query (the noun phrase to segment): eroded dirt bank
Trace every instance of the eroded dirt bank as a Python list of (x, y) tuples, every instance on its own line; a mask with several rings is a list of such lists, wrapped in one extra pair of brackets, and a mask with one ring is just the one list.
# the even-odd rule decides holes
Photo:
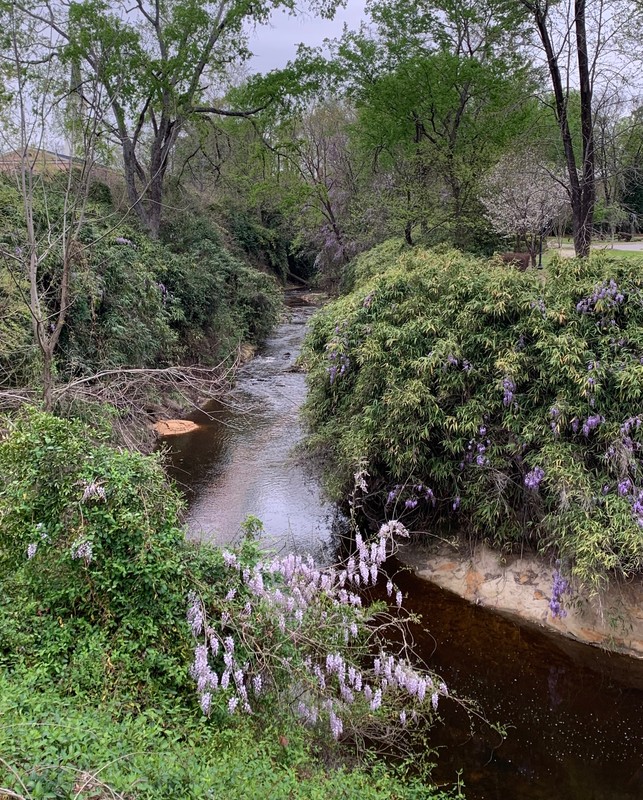
[(563, 594), (564, 616), (553, 616), (550, 607), (555, 567), (548, 561), (535, 555), (502, 555), (481, 544), (466, 549), (443, 543), (438, 546), (412, 544), (401, 547), (398, 557), (402, 563), (410, 567), (418, 577), (451, 591), (477, 605), (583, 642), (643, 659), (643, 582), (614, 583), (592, 599), (582, 599), (572, 593)]

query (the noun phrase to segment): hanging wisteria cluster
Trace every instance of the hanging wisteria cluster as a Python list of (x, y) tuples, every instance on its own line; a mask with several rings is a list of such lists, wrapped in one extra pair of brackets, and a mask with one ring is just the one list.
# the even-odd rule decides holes
[(465, 454), (464, 461), (460, 465), (460, 469), (463, 469), (465, 463), (474, 463), (479, 467), (487, 466), (489, 462), (488, 456), (486, 454), (488, 449), (491, 444), (491, 440), (487, 436), (487, 428), (485, 424), (479, 427), (477, 437), (470, 440), (467, 446), (467, 450)]
[(532, 470), (525, 475), (524, 483), (527, 488), (535, 490), (538, 488), (545, 475), (544, 470), (540, 467), (537, 466)]
[[(203, 714), (210, 715), (216, 702), (230, 713), (252, 713), (266, 692), (280, 692), (280, 704), (310, 725), (325, 723), (334, 739), (359, 732), (361, 719), (371, 728), (378, 719), (390, 726), (392, 717), (403, 726), (437, 710), (440, 696), (448, 696), (447, 687), (432, 675), (413, 666), (407, 652), (389, 653), (378, 633), (377, 621), (386, 618), (387, 625), (396, 624), (383, 604), (364, 605), (361, 592), (377, 583), (383, 564), (398, 537), (409, 536), (401, 522), (393, 521), (383, 524), (373, 541), (366, 542), (357, 532), (354, 553), (340, 565), (321, 569), (311, 558), (293, 554), (247, 563), (239, 553), (227, 550), (222, 553), (229, 590), (224, 599), (208, 603), (195, 593), (189, 595), (187, 619), (197, 643), (191, 668)], [(403, 596), (389, 579), (386, 589), (388, 595), (401, 609)]]
[(554, 618), (562, 618), (568, 614), (563, 607), (563, 596), (570, 591), (570, 586), (568, 581), (562, 576), (559, 568), (561, 563), (557, 561), (557, 567), (553, 575), (552, 590), (549, 606), (550, 612)]
[(421, 483), (408, 485), (404, 484), (397, 484), (388, 492), (386, 500), (386, 506), (389, 506), (397, 502), (401, 503), (403, 500), (403, 507), (409, 510), (413, 510), (422, 502), (427, 503), (434, 507), (436, 503), (436, 498), (432, 488)]
[(503, 405), (506, 407), (510, 407), (514, 402), (514, 394), (516, 390), (516, 385), (512, 378), (506, 376), (503, 380)]

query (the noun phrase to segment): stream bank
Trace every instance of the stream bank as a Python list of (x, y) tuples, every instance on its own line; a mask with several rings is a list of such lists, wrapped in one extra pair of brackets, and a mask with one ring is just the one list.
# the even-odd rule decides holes
[(562, 596), (564, 610), (562, 616), (553, 616), (550, 608), (554, 567), (545, 559), (534, 554), (501, 554), (482, 543), (474, 544), (467, 553), (466, 547), (442, 543), (431, 547), (420, 544), (405, 545), (400, 548), (399, 559), (414, 572), (417, 577), (450, 591), (476, 605), (481, 605), (493, 611), (578, 641), (643, 659), (643, 583), (639, 580), (628, 583), (614, 581), (595, 597), (585, 599), (568, 592)]

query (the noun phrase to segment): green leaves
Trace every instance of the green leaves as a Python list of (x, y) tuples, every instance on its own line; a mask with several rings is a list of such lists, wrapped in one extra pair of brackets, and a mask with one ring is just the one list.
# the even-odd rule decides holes
[[(169, 618), (182, 618), (185, 597), (184, 570), (180, 553), (184, 540), (178, 517), (182, 504), (175, 489), (168, 484), (158, 458), (114, 450), (103, 443), (101, 436), (81, 423), (63, 420), (28, 409), (19, 419), (9, 424), (9, 434), (0, 444), (0, 573), (5, 591), (2, 603), (19, 608), (0, 646), (0, 661), (15, 657), (11, 642), (18, 643), (28, 664), (47, 661), (49, 670), (66, 684), (84, 691), (95, 691), (122, 673), (144, 677), (151, 687), (156, 681), (176, 686), (176, 659), (188, 642), (181, 636), (167, 639), (164, 630)], [(107, 670), (103, 659), (109, 656), (114, 674)], [(65, 670), (69, 660), (77, 665), (72, 671)], [(128, 629), (137, 635), (123, 636)]]
[[(456, 252), (415, 250), (400, 254), (389, 242), (357, 259), (352, 268), (358, 287), (315, 317), (307, 346), (311, 391), (307, 411), (312, 430), (311, 444), (331, 452), (331, 484), (339, 495), (348, 488), (356, 465), (365, 460), (376, 490), (370, 499), (375, 514), (409, 517), (409, 526), (450, 522), (502, 545), (520, 541), (547, 548), (565, 559), (573, 574), (596, 587), (608, 570), (629, 574), (643, 569), (643, 532), (635, 510), (640, 484), (643, 439), (639, 419), (643, 365), (643, 281), (638, 263), (606, 261), (598, 256), (588, 262), (554, 260), (546, 275), (463, 256)], [(396, 507), (384, 502), (389, 489), (396, 485), (429, 485), (439, 501), (409, 511), (401, 500)], [(337, 325), (342, 330), (352, 368), (330, 385), (327, 346)], [(537, 468), (544, 471), (544, 478), (531, 487), (527, 475)], [(457, 516), (452, 512), (455, 497), (462, 499)], [(634, 488), (621, 489), (626, 478)]]

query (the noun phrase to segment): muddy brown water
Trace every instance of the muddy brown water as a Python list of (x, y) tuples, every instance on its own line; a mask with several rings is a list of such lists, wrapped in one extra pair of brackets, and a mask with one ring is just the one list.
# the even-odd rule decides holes
[[(468, 800), (643, 800), (643, 662), (553, 636), (472, 605), (453, 594), (416, 578), (392, 559), (386, 566), (406, 596), (405, 606), (422, 615), (423, 624), (414, 630), (418, 652), (425, 661), (442, 675), (453, 692), (476, 700), (487, 719), (507, 727), (505, 740), (481, 723), (473, 724), (454, 702), (442, 706), (443, 722), (430, 733), (430, 745), (439, 751), (434, 778), (446, 784), (454, 783), (460, 771)], [(264, 521), (266, 546), (272, 549), (296, 549), (327, 557), (338, 512), (322, 498), (317, 476), (292, 451), (303, 435), (297, 414), (306, 394), (304, 376), (294, 367), (306, 324), (314, 310), (292, 292), (287, 298), (290, 316), (240, 374), (233, 406), (211, 403), (205, 413), (195, 413), (191, 418), (203, 425), (192, 433), (168, 439), (175, 478), (184, 489), (189, 503), (189, 536), (224, 544), (239, 536), (240, 524), (249, 513)]]

